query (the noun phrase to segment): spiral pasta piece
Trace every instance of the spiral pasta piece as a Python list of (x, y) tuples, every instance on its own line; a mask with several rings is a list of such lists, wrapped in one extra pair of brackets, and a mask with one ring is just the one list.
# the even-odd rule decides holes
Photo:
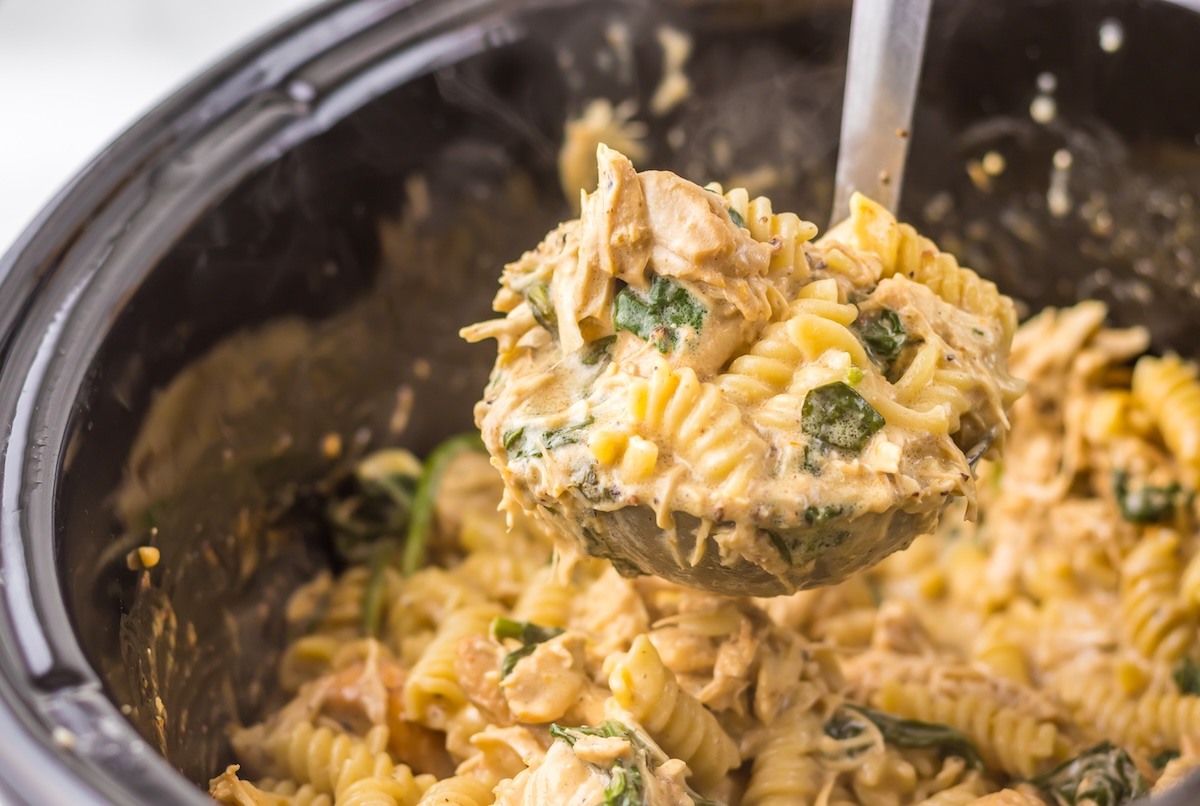
[(794, 213), (787, 212), (775, 214), (770, 199), (760, 196), (751, 200), (745, 188), (734, 188), (725, 193), (720, 183), (711, 183), (707, 188), (725, 196), (730, 210), (738, 216), (756, 241), (772, 244), (773, 249), (769, 269), (773, 272), (789, 272), (802, 281), (809, 276), (809, 268), (803, 253), (803, 244), (815, 237), (818, 231), (815, 224), (801, 219)]
[(872, 707), (907, 718), (948, 725), (966, 734), (972, 741), (988, 765), (1012, 775), (1029, 776), (1034, 774), (1055, 757), (1058, 748), (1058, 729), (1054, 724), (1026, 715), (989, 698), (970, 692), (955, 696), (933, 691), (927, 684), (888, 679), (870, 697)]
[(1196, 552), (1188, 562), (1180, 578), (1180, 596), (1185, 606), (1193, 616), (1200, 615), (1200, 552)]
[(813, 717), (802, 719), (774, 727), (767, 742), (755, 758), (748, 786), (742, 800), (743, 806), (813, 806), (826, 780), (826, 772), (812, 754), (814, 749)]
[(1143, 355), (1135, 364), (1132, 381), (1132, 394), (1137, 404), (1150, 414), (1164, 441), (1184, 471), (1190, 485), (1195, 486), (1200, 479), (1200, 383), (1197, 379), (1197, 366), (1191, 362), (1185, 362), (1176, 355), (1167, 355), (1161, 358)]
[[(281, 806), (334, 806), (334, 802), (330, 795), (318, 792), (311, 784), (298, 785), (293, 781), (283, 781), (270, 787), (270, 797), (277, 799), (268, 801), (273, 806), (277, 803)], [(267, 783), (262, 782), (262, 786), (266, 789)]]
[(1145, 658), (1174, 662), (1183, 656), (1196, 638), (1196, 619), (1177, 595), (1180, 580), (1178, 550), (1180, 537), (1172, 530), (1163, 528), (1150, 528), (1122, 563), (1120, 589), (1121, 630), (1123, 640)]
[(726, 372), (716, 379), (715, 383), (728, 399), (743, 405), (758, 403), (787, 389), (792, 382), (796, 368), (816, 359), (829, 349), (839, 349), (849, 354), (854, 364), (864, 369), (871, 365), (861, 344), (848, 328), (858, 315), (855, 306), (838, 303), (837, 281), (826, 279), (809, 284), (800, 291), (800, 298), (790, 304), (786, 319), (768, 326), (747, 353), (734, 359)]
[(663, 663), (647, 634), (641, 634), (634, 641), (628, 653), (613, 666), (609, 676), (609, 684), (616, 702), (634, 716), (669, 755), (688, 764), (696, 781), (703, 787), (717, 782), (731, 769), (740, 764), (740, 756), (736, 745), (710, 712), (694, 697), (681, 689), (674, 675)]
[(513, 608), (512, 616), (515, 620), (529, 622), (543, 626), (561, 628), (566, 626), (570, 617), (575, 591), (569, 586), (558, 582), (555, 568), (548, 566), (539, 570), (526, 586)]
[(650, 380), (636, 379), (629, 387), (630, 408), (635, 422), (649, 434), (656, 435), (670, 445), (702, 478), (733, 493), (743, 489), (766, 455), (767, 447), (761, 437), (743, 423), (738, 408), (725, 400), (714, 385), (700, 382), (691, 367), (673, 371), (667, 363), (659, 362)]
[(271, 755), (283, 774), (303, 784), (310, 784), (319, 793), (337, 795), (359, 780), (369, 777), (391, 776), (395, 768), (395, 762), (381, 749), (387, 745), (387, 729), (383, 727), (372, 728), (365, 739), (334, 731), (326, 727), (316, 727), (309, 723), (302, 723), (276, 736), (270, 747)]
[(455, 666), (459, 642), (467, 636), (486, 634), (492, 620), (502, 612), (495, 605), (477, 605), (464, 608), (450, 614), (440, 626), (434, 638), (407, 677), (403, 691), (403, 701), (406, 715), (409, 719), (436, 729), (444, 728), (446, 717), (465, 704), (466, 698), (455, 674)]
[(960, 266), (952, 255), (940, 251), (932, 241), (920, 235), (909, 225), (899, 223), (885, 207), (857, 193), (851, 199), (850, 232), (856, 247), (879, 256), (883, 278), (899, 274), (925, 285), (947, 302), (978, 316), (999, 321), (1005, 338), (1010, 340), (1016, 329), (1017, 317), (1013, 301), (1000, 293), (994, 283), (981, 278), (974, 271)]
[(1057, 681), (1056, 691), (1078, 720), (1094, 737), (1107, 739), (1117, 744), (1149, 755), (1165, 750), (1178, 748), (1185, 737), (1200, 742), (1200, 697), (1180, 694), (1174, 686), (1132, 697), (1123, 690), (1114, 675), (1101, 672), (1084, 675), (1065, 675)]
[(415, 806), (432, 783), (431, 776), (420, 776), (420, 781), (406, 765), (398, 765), (395, 772), (389, 776), (371, 776), (360, 779), (347, 786), (338, 795), (335, 806)]
[(419, 806), (487, 806), (494, 801), (493, 788), (473, 776), (465, 775), (458, 775), (440, 781), (430, 786), (419, 802)]

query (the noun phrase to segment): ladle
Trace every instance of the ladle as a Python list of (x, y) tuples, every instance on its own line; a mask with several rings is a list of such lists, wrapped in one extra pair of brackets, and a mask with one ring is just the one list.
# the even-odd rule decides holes
[[(674, 513), (675, 528), (672, 534), (658, 527), (654, 512), (645, 505), (596, 512), (593, 524), (571, 524), (590, 552), (609, 557), (622, 573), (651, 573), (689, 586), (724, 594), (766, 596), (835, 583), (908, 545), (915, 537), (934, 528), (937, 512), (914, 514), (896, 508), (883, 512), (868, 512), (819, 524), (796, 523), (781, 528), (773, 524), (772, 533), (789, 544), (814, 547), (814, 551), (794, 565), (783, 580), (742, 558), (722, 562), (720, 546), (705, 532), (698, 533), (699, 520), (685, 513)], [(854, 0), (834, 207), (831, 226), (848, 217), (850, 196), (857, 190), (894, 210), (899, 198), (931, 0)], [(966, 452), (972, 467), (992, 443), (990, 435)], [(695, 551), (698, 538), (708, 542), (702, 551)], [(700, 557), (697, 563), (681, 560)]]

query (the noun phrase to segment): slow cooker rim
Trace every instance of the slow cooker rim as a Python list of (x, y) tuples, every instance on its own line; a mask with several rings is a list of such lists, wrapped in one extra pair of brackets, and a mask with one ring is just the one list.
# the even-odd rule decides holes
[[(326, 0), (268, 30), (222, 58), (149, 110), (109, 145), (104, 148), (37, 214), (0, 261), (0, 317), (0, 404), (7, 414), (27, 384), (29, 363), (14, 368), (14, 354), (36, 306), (67, 299), (82, 267), (63, 260), (75, 243), (131, 179), (176, 144), (202, 135), (212, 124), (279, 85), (297, 66), (356, 36), (374, 22), (432, 0)], [(26, 656), (14, 645), (11, 594), (14, 568), (6, 568), (0, 556), (0, 591), (0, 731), (7, 739), (0, 748), (0, 802), (93, 804), (136, 801), (146, 797), (171, 798), (169, 802), (202, 804), (212, 802), (147, 745), (107, 697), (91, 666), (39, 681), (31, 678)], [(15, 440), (12, 421), (6, 416), (0, 451), (0, 547), (23, 553), (23, 543), (31, 538), (18, 517), (27, 459), (23, 440)], [(98, 755), (109, 767), (76, 752), (76, 732), (90, 731), (110, 745)], [(44, 615), (26, 606), (21, 616), (45, 627)], [(275, 65), (263, 65), (269, 56), (279, 58)], [(47, 521), (52, 537), (54, 514)], [(51, 614), (63, 620), (66, 612)], [(71, 642), (79, 649), (72, 630)]]

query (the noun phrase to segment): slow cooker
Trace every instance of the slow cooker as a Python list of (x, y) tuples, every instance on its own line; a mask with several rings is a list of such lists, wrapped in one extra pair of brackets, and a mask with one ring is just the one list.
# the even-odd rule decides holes
[[(565, 121), (596, 99), (634, 100), (648, 129), (646, 164), (702, 179), (756, 184), (782, 208), (822, 222), (829, 208), (849, 18), (848, 2), (823, 0), (334, 0), (298, 17), (229, 57), (171, 97), (100, 154), (40, 215), (0, 266), (0, 804), (203, 804), (202, 786), (231, 759), (224, 726), (254, 719), (274, 700), (274, 665), (285, 637), (283, 602), (294, 587), (334, 560), (312, 514), (330, 480), (373, 446), (400, 444), (419, 452), (465, 427), (490, 365), (488, 348), (463, 344), (455, 331), (487, 314), (499, 269), (571, 212), (559, 186), (556, 159)], [(1200, 324), (1200, 11), (1182, 0), (938, 0), (929, 42), (901, 214), (1020, 300), (1024, 313), (1089, 297), (1107, 300), (1118, 324), (1148, 324), (1156, 347), (1195, 356)], [(656, 32), (665, 26), (689, 34), (693, 43), (687, 96), (666, 110), (648, 112), (664, 63)], [(143, 544), (157, 547), (162, 559), (147, 572), (130, 570), (125, 557)], [(1200, 803), (1200, 779), (1156, 803)]]

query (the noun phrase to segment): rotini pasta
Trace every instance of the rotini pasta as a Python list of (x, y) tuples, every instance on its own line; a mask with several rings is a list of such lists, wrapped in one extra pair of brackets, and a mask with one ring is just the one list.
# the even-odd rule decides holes
[(959, 696), (933, 692), (928, 685), (886, 679), (878, 690), (871, 695), (871, 705), (887, 712), (914, 719), (948, 725), (962, 731), (971, 738), (989, 765), (1013, 775), (1031, 776), (1059, 753), (1058, 731), (1053, 723), (1036, 719), (983, 696), (969, 692)]
[(271, 751), (275, 762), (283, 774), (303, 784), (310, 784), (317, 792), (339, 796), (357, 781), (370, 777), (387, 777), (392, 775), (396, 765), (383, 749), (387, 744), (387, 728), (376, 727), (363, 739), (324, 727), (315, 727), (310, 723), (302, 723), (275, 737), (271, 744)]
[(984, 280), (971, 270), (960, 267), (952, 255), (940, 251), (930, 240), (919, 235), (911, 226), (897, 222), (894, 216), (880, 205), (859, 194), (852, 196), (848, 233), (855, 247), (879, 258), (882, 277), (905, 276), (931, 289), (943, 299), (975, 315), (1000, 321), (1006, 336), (1010, 339), (1016, 330), (1017, 318), (1015, 307), (1011, 300), (1000, 293), (994, 283)]
[(487, 806), (493, 802), (493, 788), (471, 776), (455, 776), (435, 783), (426, 791), (419, 802), (420, 806)]
[(1152, 528), (1143, 535), (1139, 543), (1127, 556), (1121, 568), (1121, 622), (1124, 641), (1143, 657), (1173, 662), (1182, 657), (1196, 640), (1196, 620), (1179, 596), (1179, 539), (1172, 529)]
[(1184, 362), (1175, 354), (1162, 357), (1142, 356), (1135, 365), (1132, 382), (1132, 395), (1137, 404), (1149, 413), (1166, 443), (1176, 458), (1190, 485), (1200, 483), (1200, 382), (1196, 379), (1197, 371), (1195, 364)]
[[(1149, 344), (1143, 331), (1108, 329), (1099, 302), (1041, 314), (1017, 330), (1009, 299), (887, 213), (858, 198), (851, 221), (817, 243), (811, 226), (740, 190), (696, 189), (658, 175), (642, 201), (666, 198), (698, 217), (689, 241), (656, 214), (640, 229), (596, 221), (600, 206), (585, 199), (585, 214), (509, 271), (496, 306), (511, 318), (470, 331), (499, 337), (503, 354), (479, 420), (497, 467), (480, 451), (457, 467), (450, 483), (432, 485), (431, 566), (406, 574), (352, 557), (339, 579), (326, 574), (297, 593), (286, 614), (291, 636), (278, 673), (291, 702), (264, 721), (233, 732), (236, 765), (209, 782), (214, 798), (232, 806), (532, 806), (542, 803), (753, 806), (1044, 806), (1103, 789), (1117, 806), (1150, 787), (1167, 788), (1194, 766), (1200, 733), (1200, 538), (1194, 494), (1199, 475), (1200, 389), (1195, 368), (1177, 357), (1135, 359)], [(798, 516), (817, 534), (845, 541), (845, 524), (889, 510), (894, 498), (932, 490), (947, 515), (909, 548), (834, 585), (771, 598), (718, 595), (644, 575), (623, 563), (550, 554), (547, 533), (574, 518), (603, 543), (606, 515), (650, 505), (664, 534), (683, 545), (690, 522), (717, 550), (679, 551), (679, 564), (711, 562), (735, 579), (745, 571), (785, 575), (806, 544), (778, 525)], [(1002, 460), (983, 459), (970, 482), (963, 449), (984, 429), (1011, 422)], [(579, 386), (551, 389), (552, 406), (516, 405), (495, 395), (519, 381), (543, 390), (550, 367)], [(861, 412), (858, 432), (815, 418), (810, 395), (829, 386), (839, 406)], [(562, 328), (564, 291), (550, 260), (572, 265), (572, 288), (589, 292), (588, 315)], [(610, 157), (611, 202), (643, 180)], [(1030, 383), (1026, 398), (1003, 367), (1012, 338), (1012, 372)], [(378, 516), (395, 532), (408, 502)], [(720, 489), (729, 510), (706, 509), (712, 489)], [(986, 376), (965, 365), (970, 355), (993, 367)], [(974, 502), (984, 517), (972, 523), (958, 516)], [(583, 344), (567, 350), (561, 333), (574, 330)], [(887, 492), (863, 480), (887, 478)]]
[(715, 387), (700, 382), (689, 367), (674, 373), (665, 362), (658, 364), (649, 381), (636, 381), (629, 386), (629, 405), (633, 421), (649, 435), (658, 437), (678, 451), (683, 458), (696, 466), (699, 473), (710, 482), (726, 486), (733, 492), (744, 490), (756, 463), (761, 462), (766, 452), (766, 445), (754, 432), (744, 426), (737, 408), (724, 401)]
[(1107, 738), (1123, 746), (1149, 755), (1177, 748), (1183, 740), (1200, 740), (1200, 696), (1180, 694), (1172, 685), (1131, 697), (1125, 692), (1113, 675), (1101, 672), (1064, 678), (1059, 683), (1058, 694), (1094, 736)]
[(460, 641), (468, 636), (486, 634), (491, 621), (502, 612), (495, 605), (479, 605), (464, 608), (451, 613), (440, 626), (433, 640), (413, 667), (405, 683), (403, 691), (404, 709), (409, 718), (433, 728), (444, 728), (448, 715), (465, 704), (466, 699), (454, 671)]
[(772, 727), (763, 748), (755, 757), (748, 786), (742, 800), (743, 806), (813, 806), (831, 774), (820, 763), (815, 755), (822, 734), (820, 720), (813, 714), (798, 713), (791, 718), (785, 717)]
[(713, 716), (700, 702), (680, 688), (672, 672), (665, 667), (649, 638), (644, 635), (638, 637), (625, 657), (616, 662), (609, 675), (609, 684), (616, 702), (639, 722), (671, 757), (681, 759), (690, 766), (694, 777), (701, 786), (712, 785), (741, 762), (736, 745)]
[(570, 619), (572, 605), (576, 592), (570, 586), (559, 583), (557, 569), (547, 566), (539, 571), (527, 585), (514, 606), (512, 615), (514, 619), (554, 628), (564, 628)]

